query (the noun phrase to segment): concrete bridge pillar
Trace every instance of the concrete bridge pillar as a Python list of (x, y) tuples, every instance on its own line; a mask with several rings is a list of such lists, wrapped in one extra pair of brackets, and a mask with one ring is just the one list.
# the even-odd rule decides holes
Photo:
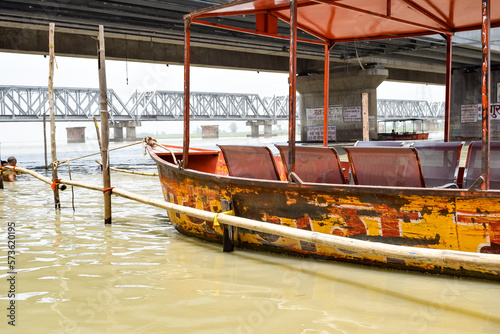
[(219, 126), (217, 125), (203, 125), (201, 126), (202, 130), (202, 139), (213, 138), (219, 138)]
[[(388, 70), (381, 66), (374, 65), (364, 70), (353, 67), (330, 73), (330, 83), (329, 102), (330, 106), (329, 117), (329, 126), (335, 126), (336, 141), (349, 141), (362, 140), (362, 125), (361, 110), (363, 93), (368, 93), (369, 125), (369, 135), (371, 140), (378, 138), (377, 123), (377, 102), (376, 89), (389, 75)], [(324, 74), (313, 74), (311, 75), (297, 77), (297, 87), (301, 100), (300, 107), (301, 141), (322, 141), (322, 137), (310, 135), (318, 131), (321, 135), (323, 130), (322, 110), (324, 103)], [(329, 129), (329, 133), (333, 130)]]
[[(482, 136), (482, 106), (481, 108), (482, 96), (481, 69), (478, 65), (477, 68), (463, 69), (453, 69), (452, 82), (450, 126), (450, 141), (475, 140), (481, 140)], [(490, 139), (496, 141), (500, 140), (500, 69), (492, 68), (490, 79), (491, 83), (490, 90)]]
[(251, 127), (251, 136), (252, 138), (256, 138), (260, 137), (260, 133), (259, 126), (263, 125), (264, 127), (264, 137), (271, 137), (273, 136), (272, 131), (272, 125), (276, 125), (278, 121), (274, 120), (263, 120), (253, 121), (251, 120), (246, 122), (246, 125)]
[(126, 139), (129, 140), (135, 140), (136, 138), (136, 127), (134, 126), (130, 127), (130, 126), (126, 128)]
[[(113, 141), (134, 140), (136, 140), (136, 127), (137, 127), (141, 126), (141, 122), (137, 121), (115, 121), (110, 125), (114, 130), (114, 136)], [(124, 139), (124, 133), (123, 129), (126, 128), (126, 136)]]
[(257, 121), (248, 121), (247, 120), (246, 125), (251, 127), (251, 137), (254, 138), (258, 138), (259, 136), (259, 125)]
[(67, 134), (67, 143), (84, 143), (85, 141), (85, 128), (87, 127), (68, 127), (66, 128)]
[(123, 141), (123, 127), (119, 126), (113, 126), (114, 131), (114, 135), (113, 140), (116, 141)]

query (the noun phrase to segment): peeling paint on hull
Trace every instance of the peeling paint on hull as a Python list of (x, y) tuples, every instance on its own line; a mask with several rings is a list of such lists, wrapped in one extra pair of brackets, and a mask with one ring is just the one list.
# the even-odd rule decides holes
[[(280, 225), (351, 238), (397, 245), (472, 252), (500, 254), (500, 191), (469, 193), (463, 190), (366, 187), (347, 185), (296, 184), (278, 181), (266, 181), (235, 178), (181, 169), (160, 159), (152, 153), (153, 157), (157, 163), (164, 197), (169, 202), (213, 212), (221, 212), (221, 200), (231, 200), (237, 216), (258, 220)], [(237, 228), (235, 243), (237, 247), (296, 254), (325, 259), (332, 259), (387, 267), (500, 280), (500, 273), (479, 271), (475, 272), (465, 271), (459, 267), (442, 268), (429, 263), (397, 261), (375, 254), (359, 254), (274, 235)], [(169, 211), (169, 218), (177, 230), (184, 234), (208, 240), (222, 241), (222, 229), (210, 222)]]

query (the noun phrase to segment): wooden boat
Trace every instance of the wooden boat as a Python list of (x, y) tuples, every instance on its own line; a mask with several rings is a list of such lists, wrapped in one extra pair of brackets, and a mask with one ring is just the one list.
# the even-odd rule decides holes
[[(335, 42), (414, 36), (439, 32), (446, 35), (451, 48), (451, 35), (456, 31), (483, 28), (483, 35), (489, 34), (488, 24), (500, 24), (500, 6), (492, 8), (490, 16), (479, 7), (477, 1), (429, 0), (358, 0), (354, 1), (304, 0), (239, 0), (185, 16), (185, 53), (184, 144), (182, 149), (150, 143), (149, 152), (157, 164), (165, 201), (217, 213), (228, 210), (222, 207), (230, 202), (235, 215), (277, 225), (369, 242), (402, 247), (445, 250), (457, 258), (480, 254), (496, 263), (500, 263), (500, 211), (499, 171), (484, 164), (478, 169), (475, 161), (486, 161), (490, 155), (500, 154), (500, 145), (489, 143), (489, 95), (483, 95), (484, 140), (469, 146), (469, 162), (462, 182), (457, 182), (458, 160), (455, 148), (447, 147), (453, 143), (443, 143), (444, 148), (428, 148), (442, 153), (454, 150), (455, 167), (444, 165), (440, 168), (426, 168), (423, 147), (346, 147), (350, 162), (351, 180), (346, 179), (346, 173), (333, 150), (324, 147), (316, 151), (295, 145), (295, 93), (297, 26), (317, 38), (311, 42), (325, 45), (325, 69), (328, 74), (328, 50)], [(190, 25), (194, 23), (220, 27), (215, 21), (203, 19), (222, 16), (255, 14), (258, 20), (279, 19), (290, 23), (290, 122), (289, 145), (280, 148), (282, 164), (266, 147), (236, 146), (221, 146), (224, 162), (220, 151), (189, 148), (189, 55)], [(458, 262), (450, 262), (445, 265), (420, 257), (403, 260), (373, 252), (359, 252), (307, 242), (237, 227), (235, 238), (237, 247), (295, 254), (395, 268), (500, 280), (500, 268), (464, 267)], [(179, 232), (207, 240), (222, 240), (222, 227), (212, 222), (169, 211), (170, 220)], [(426, 187), (426, 173), (437, 173), (442, 170), (450, 170), (454, 187)], [(284, 39), (271, 29), (255, 31), (221, 26), (225, 28)], [(449, 90), (448, 88), (445, 138), (449, 138)], [(484, 75), (489, 74), (489, 57), (485, 52)], [(451, 76), (451, 60), (448, 56), (447, 76)], [(353, 22), (362, 22), (359, 29), (352, 29)], [(490, 47), (484, 37), (484, 50)], [(482, 5), (488, 7), (490, 1), (484, 0)], [(325, 98), (325, 110), (329, 106)], [(280, 166), (286, 171), (280, 174)]]
[[(424, 131), (424, 120), (416, 118), (411, 118), (407, 119), (390, 119), (382, 120), (378, 121), (379, 125), (383, 124), (384, 132), (378, 133), (379, 139), (384, 140), (427, 140), (429, 136), (429, 133)], [(387, 131), (387, 124), (392, 122), (392, 131), (390, 132)], [(416, 126), (418, 123), (418, 127), (422, 130), (417, 131)], [(400, 129), (401, 127), (402, 131), (395, 131), (395, 129)]]

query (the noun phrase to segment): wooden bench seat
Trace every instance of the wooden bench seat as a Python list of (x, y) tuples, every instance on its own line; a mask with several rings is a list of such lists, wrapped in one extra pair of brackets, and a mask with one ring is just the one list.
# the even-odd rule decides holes
[[(295, 174), (304, 182), (336, 184), (345, 184), (346, 180), (340, 162), (338, 155), (335, 149), (326, 147), (296, 146), (295, 149)], [(289, 163), (289, 145), (275, 145), (278, 149), (284, 163), (286, 175), (289, 175), (288, 167)]]

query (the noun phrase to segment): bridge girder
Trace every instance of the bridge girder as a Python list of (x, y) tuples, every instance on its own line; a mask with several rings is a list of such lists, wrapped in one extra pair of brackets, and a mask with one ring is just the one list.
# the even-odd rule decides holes
[[(255, 94), (203, 93), (192, 92), (191, 97), (191, 119), (211, 121), (232, 120), (288, 120), (288, 97), (284, 96), (262, 98)], [(170, 121), (183, 119), (183, 93), (171, 91), (152, 91), (140, 93), (134, 93), (125, 103), (111, 88), (108, 92), (108, 107), (111, 121)], [(41, 121), (44, 114), (49, 115), (48, 92), (47, 87), (40, 87), (2, 86), (0, 90), (0, 122), (19, 121)], [(54, 88), (56, 121), (92, 121), (94, 117), (100, 120), (99, 89)], [(379, 119), (396, 118), (416, 118), (435, 119), (444, 117), (444, 102), (430, 103), (426, 101), (378, 100), (377, 105)]]

